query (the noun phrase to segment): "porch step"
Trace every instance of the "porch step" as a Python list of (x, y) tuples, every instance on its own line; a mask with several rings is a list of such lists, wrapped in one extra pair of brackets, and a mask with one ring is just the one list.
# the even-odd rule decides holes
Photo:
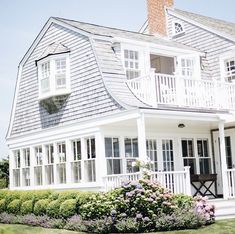
[(215, 207), (215, 216), (216, 220), (220, 220), (225, 219), (235, 218), (235, 200), (233, 199), (229, 200), (217, 199), (212, 199), (214, 200), (209, 200), (209, 203), (213, 204)]

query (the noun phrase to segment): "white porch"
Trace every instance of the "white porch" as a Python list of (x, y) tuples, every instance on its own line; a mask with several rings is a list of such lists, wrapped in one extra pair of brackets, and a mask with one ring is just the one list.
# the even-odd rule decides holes
[(153, 71), (147, 76), (135, 78), (127, 81), (128, 86), (135, 96), (145, 103), (153, 107), (161, 106), (170, 107), (176, 107), (198, 109), (215, 110), (226, 111), (224, 110), (235, 111), (235, 85), (234, 83), (205, 80), (198, 78), (191, 78), (180, 76), (164, 74), (155, 73), (153, 68)]

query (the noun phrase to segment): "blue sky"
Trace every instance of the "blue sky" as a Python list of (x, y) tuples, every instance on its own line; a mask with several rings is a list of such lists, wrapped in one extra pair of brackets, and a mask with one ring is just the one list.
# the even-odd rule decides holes
[[(18, 64), (21, 59), (47, 20), (51, 16), (57, 16), (87, 22), (131, 30), (138, 30), (142, 25), (146, 19), (146, 0), (42, 0), (38, 1), (26, 0), (0, 0), (0, 44), (1, 48), (0, 65), (0, 86), (2, 87), (0, 97), (0, 157), (5, 157), (7, 154), (7, 148), (5, 142), (5, 135), (7, 130), (12, 103), (16, 78)], [(175, 7), (181, 9), (188, 10), (197, 13), (230, 21), (235, 22), (234, 6), (234, 0), (175, 0)]]

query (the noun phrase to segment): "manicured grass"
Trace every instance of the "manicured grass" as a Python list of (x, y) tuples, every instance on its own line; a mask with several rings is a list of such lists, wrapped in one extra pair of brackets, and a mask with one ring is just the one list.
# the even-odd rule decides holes
[(0, 234), (82, 234), (78, 232), (74, 232), (65, 230), (51, 229), (47, 229), (39, 227), (32, 227), (24, 225), (2, 224), (0, 224)]
[[(197, 230), (171, 231), (173, 232), (157, 232), (160, 234), (234, 234), (235, 232), (235, 219), (230, 219), (226, 220), (218, 221), (215, 224), (204, 227)], [(47, 229), (39, 227), (31, 227), (24, 225), (16, 225), (0, 224), (0, 234), (80, 234), (82, 233), (63, 230), (53, 229)]]

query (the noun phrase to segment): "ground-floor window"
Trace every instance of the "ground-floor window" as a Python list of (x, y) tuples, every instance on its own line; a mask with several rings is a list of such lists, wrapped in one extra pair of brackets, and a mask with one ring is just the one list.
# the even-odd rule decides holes
[(49, 185), (54, 184), (54, 166), (53, 164), (51, 165), (46, 165), (45, 168), (46, 184)]
[(169, 139), (163, 139), (162, 142), (162, 147), (163, 163), (163, 170), (166, 171), (174, 171), (174, 157), (173, 144), (173, 140)]
[(137, 172), (139, 171), (139, 167), (136, 166), (136, 161), (137, 161), (139, 156), (138, 149), (138, 139), (136, 138), (125, 138), (125, 149), (126, 167), (126, 172), (128, 173), (132, 173)]
[(20, 185), (20, 169), (13, 169), (13, 181), (14, 187), (19, 187)]
[(37, 166), (35, 167), (34, 168), (34, 173), (35, 181), (35, 185), (38, 186), (42, 185), (42, 178), (43, 180), (42, 173), (42, 166)]
[(117, 138), (110, 138), (106, 137), (105, 140), (105, 152), (107, 169), (107, 173), (108, 175), (117, 174), (121, 174), (122, 172), (122, 161), (120, 158), (119, 139)]
[(45, 183), (48, 185), (54, 184), (54, 145), (52, 144), (47, 144), (49, 145), (45, 145), (46, 160), (45, 169)]
[(197, 174), (196, 163), (196, 159), (194, 151), (194, 146), (193, 139), (183, 139), (181, 140), (182, 154), (183, 158), (184, 166), (190, 166), (190, 174)]
[(23, 178), (22, 177), (23, 186), (30, 186), (30, 168), (23, 168), (22, 170), (22, 174)]
[(57, 168), (58, 182), (60, 184), (65, 184), (66, 182), (66, 163), (59, 163), (61, 164), (57, 164)]
[(211, 157), (209, 155), (208, 143), (208, 139), (197, 139), (197, 147), (199, 162), (200, 174), (211, 174), (212, 170), (211, 169)]
[(226, 136), (228, 137), (225, 137), (225, 145), (226, 155), (227, 165), (228, 169), (232, 169), (233, 168), (232, 155), (231, 140), (230, 136)]
[(156, 140), (152, 139), (148, 139), (147, 141), (146, 139), (146, 145), (147, 155), (151, 163), (151, 170), (156, 172), (157, 170), (158, 172), (158, 167), (157, 150), (157, 144)]
[(92, 138), (86, 138), (86, 158), (84, 161), (85, 180), (87, 182), (95, 182), (96, 180), (96, 151), (95, 138), (90, 137)]
[(81, 140), (77, 139), (79, 140), (76, 140), (72, 141), (73, 155), (73, 162), (71, 162), (71, 166), (72, 172), (71, 170), (72, 176), (72, 181), (73, 183), (77, 183), (81, 182), (82, 178), (82, 168), (81, 162), (82, 158), (81, 153)]

